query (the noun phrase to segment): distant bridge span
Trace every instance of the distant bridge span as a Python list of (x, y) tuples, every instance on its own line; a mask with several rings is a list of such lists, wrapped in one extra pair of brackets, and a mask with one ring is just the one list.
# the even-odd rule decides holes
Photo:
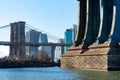
[[(31, 29), (34, 27), (30, 28), (32, 27), (28, 25), (23, 21), (19, 21), (19, 22), (10, 23), (10, 25), (8, 25), (1, 27), (3, 28), (11, 26), (10, 27), (10, 41), (0, 41), (0, 45), (9, 46), (10, 46), (10, 51), (9, 56), (14, 57), (14, 56), (24, 58), (26, 54), (26, 46), (30, 46), (29, 49), (32, 49), (32, 47), (36, 47), (37, 50), (37, 47), (42, 46), (62, 46), (62, 47), (66, 46), (70, 46), (73, 44), (69, 43), (64, 43), (63, 40), (58, 38), (58, 39), (54, 36), (52, 35), (50, 35), (50, 38), (55, 39), (57, 39), (59, 42), (54, 43), (50, 42), (48, 42), (48, 40), (47, 33), (39, 31), (37, 30), (39, 29)], [(30, 29), (28, 31), (24, 28)], [(39, 34), (43, 33), (42, 34), (42, 35)]]
[(28, 42), (22, 43), (17, 42), (19, 43), (15, 42), (4, 41), (0, 41), (0, 45), (11, 46), (21, 45), (30, 46), (71, 46), (73, 44), (67, 43), (32, 43)]

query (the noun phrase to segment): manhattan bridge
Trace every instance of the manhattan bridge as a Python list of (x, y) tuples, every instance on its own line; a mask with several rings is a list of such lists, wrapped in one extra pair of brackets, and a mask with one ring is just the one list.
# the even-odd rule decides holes
[[(21, 58), (25, 57), (26, 53), (26, 47), (32, 47), (33, 49), (37, 48), (38, 51), (38, 47), (43, 46), (61, 46), (59, 47), (63, 46), (62, 47), (66, 46), (70, 46), (73, 44), (61, 42), (59, 41), (58, 43), (58, 40), (62, 40), (60, 38), (50, 34), (43, 31), (41, 31), (41, 30), (29, 25), (30, 24), (26, 24), (24, 21), (20, 21), (18, 22), (11, 23), (8, 25), (0, 27), (1, 37), (0, 41), (0, 45), (9, 46), (10, 48), (9, 52), (9, 56), (12, 57), (16, 56), (17, 57), (23, 57)], [(40, 37), (39, 35), (42, 33), (42, 34), (46, 34), (46, 38), (44, 35), (42, 40), (42, 35), (41, 37), (41, 41), (40, 39), (39, 41)], [(46, 40), (46, 41), (44, 40), (45, 38)]]

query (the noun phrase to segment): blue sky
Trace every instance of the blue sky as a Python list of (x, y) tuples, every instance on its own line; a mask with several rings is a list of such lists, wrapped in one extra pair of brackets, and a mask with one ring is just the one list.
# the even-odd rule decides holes
[[(67, 28), (71, 28), (73, 25), (74, 24), (78, 24), (78, 4), (77, 0), (0, 0), (0, 27), (6, 25), (8, 25), (10, 23), (20, 21), (26, 21), (26, 23), (32, 26), (40, 29), (41, 30), (54, 35), (62, 38), (64, 37), (64, 33)], [(0, 57), (4, 56), (9, 54), (9, 47), (4, 46), (0, 46)], [(7, 38), (7, 36), (9, 36), (9, 31), (4, 30), (0, 29), (0, 36), (1, 36), (0, 40), (4, 40), (4, 37)], [(8, 35), (6, 35), (7, 34), (8, 32)]]
[(60, 37), (64, 38), (64, 33), (65, 29), (70, 28), (71, 28), (73, 24), (78, 24), (78, 4), (77, 0), (0, 0), (0, 26), (3, 26), (8, 24), (12, 22), (21, 21), (26, 21), (27, 23), (28, 24), (34, 27), (39, 28), (39, 29), (54, 35)]

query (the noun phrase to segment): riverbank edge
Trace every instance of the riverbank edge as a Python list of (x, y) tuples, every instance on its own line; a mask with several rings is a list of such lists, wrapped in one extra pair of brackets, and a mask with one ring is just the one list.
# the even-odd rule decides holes
[(48, 62), (37, 61), (29, 60), (24, 61), (18, 60), (1, 60), (0, 63), (0, 68), (24, 68), (37, 67), (49, 67), (60, 66), (60, 63)]

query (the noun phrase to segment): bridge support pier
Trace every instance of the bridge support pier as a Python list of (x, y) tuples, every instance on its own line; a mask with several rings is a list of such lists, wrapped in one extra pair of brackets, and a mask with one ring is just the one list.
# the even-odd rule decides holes
[[(119, 45), (120, 40), (120, 36), (119, 32), (120, 28), (119, 26), (120, 24), (119, 20), (120, 14), (119, 15), (120, 9), (119, 10), (120, 2), (119, 0), (110, 0), (112, 1), (107, 0), (77, 0), (80, 2), (80, 6), (79, 9), (81, 10), (83, 9), (87, 11), (81, 11), (80, 12), (79, 23), (78, 34), (77, 36), (75, 45), (69, 48), (67, 52), (61, 56), (61, 67), (66, 68), (71, 68), (88, 69), (92, 69), (109, 70), (116, 70), (120, 69), (120, 43)], [(100, 16), (100, 8), (103, 9), (103, 15)], [(100, 2), (100, 1), (102, 1), (101, 8), (99, 4)], [(84, 15), (85, 17), (84, 18), (80, 17)], [(82, 20), (84, 21), (83, 25), (80, 24), (82, 24)], [(84, 4), (84, 7), (80, 7), (83, 6)], [(102, 17), (102, 18), (99, 17), (103, 16)], [(84, 12), (84, 14), (82, 13)]]
[(11, 31), (10, 38), (10, 42), (15, 44), (16, 45), (11, 45), (10, 48), (10, 52), (9, 56), (12, 57), (19, 58), (23, 58), (25, 55), (25, 22), (20, 21), (20, 22), (11, 23)]

